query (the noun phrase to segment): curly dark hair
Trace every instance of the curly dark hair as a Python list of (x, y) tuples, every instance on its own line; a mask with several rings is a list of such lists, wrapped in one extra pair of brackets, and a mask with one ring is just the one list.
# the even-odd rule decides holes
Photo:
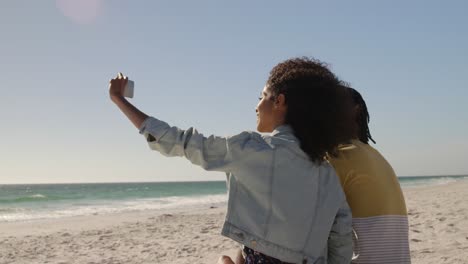
[(355, 126), (352, 116), (352, 103), (348, 91), (344, 87), (344, 82), (340, 81), (329, 69), (327, 64), (312, 58), (302, 57), (289, 59), (278, 64), (271, 71), (267, 82), (267, 86), (275, 96), (284, 94), (287, 107), (285, 123), (291, 126), (295, 135), (300, 141), (301, 148), (313, 162), (321, 163), (327, 155), (337, 157), (339, 144), (349, 142), (355, 133)]

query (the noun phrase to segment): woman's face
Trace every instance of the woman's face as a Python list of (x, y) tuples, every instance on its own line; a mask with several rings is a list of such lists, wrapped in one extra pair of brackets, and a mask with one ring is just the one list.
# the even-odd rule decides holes
[(277, 96), (276, 98), (266, 85), (261, 94), (260, 100), (256, 108), (257, 118), (257, 130), (260, 132), (271, 132), (279, 125), (284, 123), (285, 110), (284, 99), (284, 95)]

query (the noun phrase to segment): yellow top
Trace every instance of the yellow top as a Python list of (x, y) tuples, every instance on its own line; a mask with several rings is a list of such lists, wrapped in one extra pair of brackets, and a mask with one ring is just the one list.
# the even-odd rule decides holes
[(407, 211), (402, 191), (397, 178), (391, 166), (377, 150), (367, 144), (357, 140), (353, 140), (352, 144), (341, 146), (338, 158), (330, 158), (330, 162), (336, 170), (345, 193), (354, 218), (388, 215), (407, 215)]

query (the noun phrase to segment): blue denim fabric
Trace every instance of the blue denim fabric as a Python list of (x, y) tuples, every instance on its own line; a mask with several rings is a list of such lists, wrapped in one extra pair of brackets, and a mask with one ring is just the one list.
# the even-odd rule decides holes
[(256, 251), (285, 262), (298, 263), (350, 263), (352, 254), (352, 238), (351, 213), (334, 170), (328, 163), (314, 164), (302, 150), (290, 127), (285, 125), (276, 128), (271, 134), (265, 135), (254, 132), (243, 132), (232, 137), (204, 136), (192, 128), (185, 130), (170, 126), (164, 122), (151, 117), (144, 121), (139, 132), (144, 135), (151, 149), (155, 150), (166, 156), (181, 156), (209, 171), (219, 171), (227, 173), (228, 189), (228, 207), (222, 234)]

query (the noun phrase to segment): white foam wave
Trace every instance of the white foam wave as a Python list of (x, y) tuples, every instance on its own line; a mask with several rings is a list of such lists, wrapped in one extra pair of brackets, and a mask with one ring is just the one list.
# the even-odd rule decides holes
[(419, 187), (432, 186), (443, 185), (457, 182), (463, 180), (468, 180), (468, 176), (466, 177), (456, 177), (458, 178), (451, 177), (431, 178), (427, 179), (429, 178), (419, 180), (419, 179), (402, 183), (402, 187)]
[(199, 208), (226, 203), (228, 197), (224, 194), (212, 195), (188, 197), (177, 197), (151, 198), (122, 201), (115, 201), (106, 203), (102, 202), (98, 203), (90, 203), (86, 205), (82, 204), (75, 204), (57, 208), (45, 208), (38, 210), (26, 210), (19, 207), (18, 210), (7, 212), (0, 214), (0, 222), (24, 221), (31, 220), (77, 216), (102, 214), (115, 213), (130, 211), (159, 210), (168, 209)]
[(29, 196), (29, 198), (46, 198), (46, 196), (41, 194), (36, 194)]

